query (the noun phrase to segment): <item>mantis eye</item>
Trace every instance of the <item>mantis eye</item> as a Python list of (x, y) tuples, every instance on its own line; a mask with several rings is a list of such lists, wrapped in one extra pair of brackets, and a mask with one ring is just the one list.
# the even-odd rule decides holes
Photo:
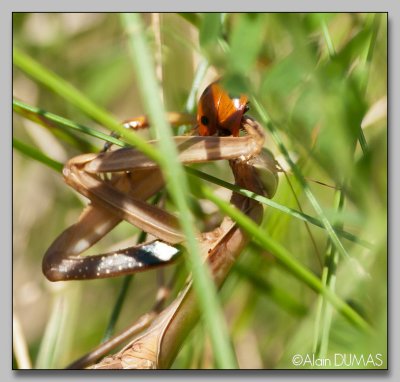
[(202, 124), (207, 126), (209, 124), (209, 120), (208, 117), (204, 116), (201, 117), (201, 122)]

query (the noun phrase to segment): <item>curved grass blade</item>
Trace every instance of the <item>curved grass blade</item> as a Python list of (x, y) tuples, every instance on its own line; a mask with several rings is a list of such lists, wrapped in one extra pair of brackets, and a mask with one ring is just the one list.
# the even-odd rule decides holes
[(327, 232), (333, 244), (341, 255), (348, 259), (349, 255), (337, 235), (333, 227), (316, 198), (312, 192), (300, 170), (291, 158), (289, 153), (282, 141), (275, 127), (271, 121), (265, 109), (253, 97), (252, 102), (261, 118), (262, 122), (266, 125), (279, 149), (284, 156), (291, 168), (293, 173), (296, 177), (302, 187), (305, 194), (319, 217)]
[(136, 147), (154, 161), (158, 163), (162, 162), (161, 154), (144, 139), (133, 131), (125, 128), (108, 113), (85, 96), (78, 90), (65, 80), (45, 68), (33, 59), (15, 47), (13, 49), (13, 64), (23, 71), (31, 77), (71, 103), (88, 116), (110, 130), (118, 133), (129, 144)]
[(253, 240), (266, 250), (273, 254), (281, 264), (285, 266), (289, 271), (315, 291), (325, 296), (339, 312), (353, 324), (359, 328), (367, 331), (371, 330), (370, 326), (360, 315), (333, 292), (322, 284), (319, 278), (306, 268), (294, 258), (288, 250), (272, 239), (267, 236), (254, 222), (238, 210), (233, 206), (219, 198), (212, 192), (212, 190), (204, 185), (200, 185), (199, 190), (203, 196), (211, 201), (223, 212), (235, 220), (237, 224), (241, 227), (248, 233), (253, 236)]
[[(243, 188), (225, 181), (203, 172), (197, 169), (185, 166), (186, 172), (197, 177), (223, 187), (247, 197), (255, 200), (263, 204), (288, 214), (293, 217), (321, 228), (325, 228), (321, 220), (306, 214), (302, 212), (280, 204), (272, 200)], [(373, 248), (373, 244), (350, 233), (340, 228), (335, 228), (335, 232), (339, 235), (348, 240), (370, 249)]]

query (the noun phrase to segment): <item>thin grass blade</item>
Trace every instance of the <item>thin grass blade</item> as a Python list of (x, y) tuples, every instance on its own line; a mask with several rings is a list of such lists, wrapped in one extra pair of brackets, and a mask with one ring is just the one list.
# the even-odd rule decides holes
[(188, 194), (188, 184), (181, 164), (178, 159), (178, 155), (170, 127), (167, 122), (164, 109), (159, 96), (159, 87), (156, 80), (153, 60), (148, 45), (144, 37), (142, 21), (138, 14), (122, 14), (121, 18), (125, 29), (128, 33), (134, 66), (151, 125), (156, 127), (160, 141), (159, 146), (161, 155), (160, 164), (166, 178), (167, 188), (179, 211), (181, 226), (187, 239), (188, 255), (188, 261), (192, 270), (194, 287), (197, 294), (205, 322), (209, 332), (214, 351), (214, 356), (219, 368), (237, 368), (237, 363), (233, 350), (230, 344), (229, 338), (222, 311), (217, 298), (216, 289), (208, 270), (203, 264), (196, 239), (193, 219), (190, 212), (187, 198)]

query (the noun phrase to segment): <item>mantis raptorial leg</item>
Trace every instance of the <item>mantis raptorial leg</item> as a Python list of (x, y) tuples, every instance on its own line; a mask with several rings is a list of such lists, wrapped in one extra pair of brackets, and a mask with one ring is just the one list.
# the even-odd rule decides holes
[[(91, 204), (82, 214), (77, 223), (67, 229), (57, 238), (46, 252), (43, 262), (43, 271), (47, 278), (53, 281), (103, 278), (141, 271), (167, 264), (174, 260), (179, 251), (171, 245), (183, 243), (184, 237), (179, 228), (178, 220), (171, 214), (155, 206), (149, 204), (144, 201), (159, 190), (163, 184), (162, 177), (156, 164), (140, 152), (132, 148), (125, 148), (99, 154), (85, 154), (72, 158), (65, 166), (63, 172), (66, 183), (91, 200)], [(196, 163), (227, 159), (238, 159), (246, 160), (256, 156), (261, 150), (264, 139), (261, 129), (255, 124), (248, 123), (243, 125), (248, 134), (242, 137), (192, 136), (174, 137), (179, 151), (179, 157), (182, 163)], [(125, 220), (158, 238), (153, 242), (100, 255), (83, 257), (79, 255), (91, 246), (118, 224), (121, 220)], [(207, 246), (207, 235), (198, 234), (198, 240)], [(109, 179), (101, 174), (112, 174)]]
[[(88, 249), (116, 226), (122, 219), (109, 209), (101, 205), (89, 204), (80, 216), (78, 222), (66, 229), (49, 247), (43, 259), (42, 269), (47, 278), (53, 281), (76, 279), (86, 279), (112, 276), (109, 266), (99, 267), (103, 264), (101, 256), (79, 257), (78, 255)], [(138, 171), (134, 173), (126, 173), (114, 174), (111, 182), (116, 189), (126, 193), (139, 200), (146, 200), (160, 189), (163, 185), (162, 176), (157, 168), (150, 171)], [(124, 126), (128, 128), (137, 129), (148, 127), (147, 119), (142, 116), (137, 118), (125, 121)], [(193, 117), (176, 113), (168, 113), (171, 124), (193, 123)], [(121, 254), (120, 258), (128, 260), (128, 264), (138, 265), (134, 257), (127, 257)], [(103, 260), (109, 260), (111, 255), (107, 253)], [(169, 263), (160, 259), (159, 263)], [(142, 271), (149, 267), (141, 267)], [(146, 265), (150, 262), (148, 257)], [(134, 254), (135, 249), (131, 249)], [(141, 252), (145, 255), (146, 251)]]
[[(180, 345), (176, 338), (183, 338), (176, 331), (187, 331), (196, 320), (198, 313), (190, 280), (183, 292), (165, 309), (160, 314), (151, 316), (147, 314), (125, 331), (101, 345), (91, 353), (70, 365), (71, 368), (81, 368), (107, 353), (111, 348), (126, 340), (139, 330), (144, 331), (116, 355), (105, 359), (92, 367), (97, 368), (123, 368), (168, 367)], [(249, 118), (244, 118), (243, 125), (248, 134), (243, 137), (206, 137), (189, 140), (185, 137), (176, 137), (176, 144), (180, 145), (181, 159), (185, 163), (231, 158), (230, 163), (235, 179), (236, 184), (259, 194), (265, 194), (271, 198), (274, 194), (277, 184), (274, 162), (266, 152), (262, 151), (263, 135), (258, 124)], [(249, 239), (231, 219), (225, 218), (220, 226), (213, 231), (198, 236), (202, 254), (210, 266), (216, 284), (220, 285), (236, 258)], [(129, 167), (153, 169), (155, 164), (135, 150), (125, 150), (93, 158), (84, 163), (83, 168), (90, 173), (107, 172), (116, 169), (121, 170), (120, 165), (129, 163)], [(230, 202), (257, 222), (261, 221), (263, 208), (258, 202), (234, 193)], [(268, 182), (264, 182), (269, 177)]]

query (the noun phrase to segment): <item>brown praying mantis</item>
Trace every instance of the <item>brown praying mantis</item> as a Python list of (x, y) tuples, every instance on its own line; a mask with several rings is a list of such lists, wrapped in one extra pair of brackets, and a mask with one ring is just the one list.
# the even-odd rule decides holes
[[(172, 214), (157, 206), (149, 204), (145, 201), (160, 190), (164, 183), (161, 172), (156, 163), (134, 148), (124, 148), (113, 151), (105, 151), (99, 154), (84, 154), (70, 159), (62, 170), (66, 183), (91, 201), (84, 210), (76, 223), (60, 234), (48, 249), (43, 260), (43, 272), (50, 281), (94, 279), (110, 277), (143, 271), (170, 264), (178, 257), (185, 238), (180, 229), (179, 220)], [(236, 184), (255, 193), (273, 197), (278, 182), (274, 158), (263, 148), (264, 136), (262, 126), (244, 113), (248, 110), (246, 97), (230, 98), (218, 83), (212, 83), (204, 92), (199, 102), (196, 131), (201, 135), (178, 136), (174, 138), (179, 154), (180, 161), (185, 164), (198, 163), (228, 159)], [(170, 366), (184, 339), (197, 320), (199, 315), (190, 277), (185, 287), (175, 299), (138, 333), (134, 339), (117, 354), (106, 358), (91, 368), (166, 368)], [(210, 269), (216, 285), (220, 287), (231, 267), (249, 239), (243, 230), (229, 217), (225, 217), (220, 225), (210, 232), (197, 232), (197, 238), (202, 257)], [(79, 256), (114, 228), (123, 219), (155, 237), (151, 242), (99, 255)], [(259, 224), (263, 215), (263, 207), (254, 200), (233, 192), (230, 203)], [(145, 118), (139, 118), (126, 123), (126, 127), (139, 128), (148, 126)], [(75, 368), (86, 366), (96, 358), (88, 357), (69, 366)], [(175, 114), (168, 114), (171, 124), (179, 124), (180, 118)], [(107, 346), (96, 352), (97, 359), (104, 354)], [(113, 338), (110, 343), (117, 342)]]

